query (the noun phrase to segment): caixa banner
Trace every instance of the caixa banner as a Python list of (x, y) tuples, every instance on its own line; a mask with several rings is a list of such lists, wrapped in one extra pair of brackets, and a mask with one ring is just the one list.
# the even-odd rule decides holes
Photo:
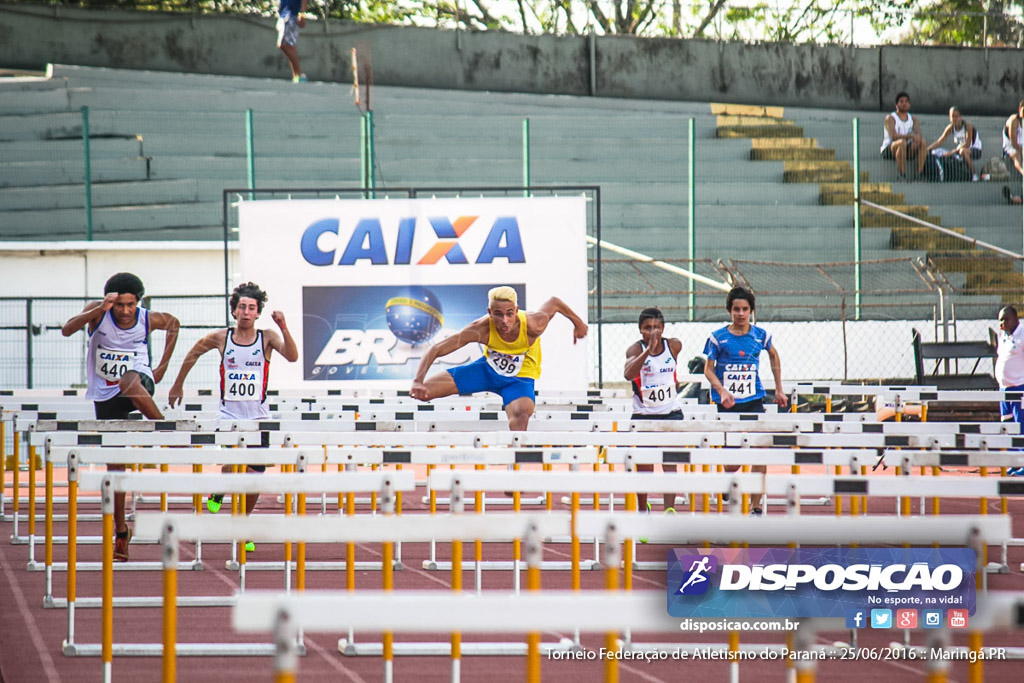
[[(586, 215), (584, 198), (529, 198), (243, 201), (239, 208), (241, 273), (233, 280), (257, 282), (269, 295), (268, 310), (283, 310), (300, 351), (299, 364), (275, 363), (270, 383), (275, 387), (299, 387), (313, 383), (361, 383), (407, 389), (427, 348), (487, 314), (487, 290), (503, 284), (516, 288), (522, 310), (534, 310), (553, 295), (562, 299), (585, 320), (587, 311)], [(542, 338), (542, 371), (538, 388), (584, 390), (588, 384), (588, 344), (573, 344), (571, 324), (558, 315)], [(437, 361), (430, 373), (473, 360), (482, 353), (474, 344)]]
[(975, 551), (964, 548), (772, 548), (673, 549), (668, 552), (667, 587), (667, 609), (670, 616), (707, 618), (712, 617), (845, 617), (860, 614), (853, 627), (866, 626), (868, 613), (882, 617), (886, 611), (907, 610), (954, 610), (973, 615), (975, 608)]

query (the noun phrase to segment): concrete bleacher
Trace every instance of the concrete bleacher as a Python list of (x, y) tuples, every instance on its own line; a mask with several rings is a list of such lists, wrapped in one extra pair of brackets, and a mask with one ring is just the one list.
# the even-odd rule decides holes
[[(375, 178), (377, 188), (519, 185), (523, 182), (523, 118), (530, 119), (530, 180), (535, 185), (600, 185), (603, 239), (669, 260), (687, 256), (687, 118), (695, 118), (697, 258), (817, 263), (853, 260), (853, 213), (844, 193), (852, 176), (852, 112), (789, 109), (764, 116), (714, 116), (708, 104), (379, 87), (373, 89)], [(279, 80), (52, 65), (46, 78), (0, 78), (0, 239), (80, 239), (85, 231), (81, 107), (89, 106), (94, 236), (98, 239), (222, 239), (222, 189), (247, 186), (245, 110), (253, 109), (256, 187), (355, 187), (360, 185), (360, 116), (349, 85), (329, 83), (294, 84)], [(1019, 211), (1005, 205), (999, 183), (894, 183), (893, 164), (877, 158), (882, 115), (860, 113), (862, 175), (877, 196), (892, 196), (915, 215), (1010, 249), (1019, 248)], [(964, 253), (956, 241), (892, 222), (884, 216), (866, 216), (860, 255), (865, 260)], [(998, 155), (1000, 119), (970, 117), (983, 135), (986, 157)], [(954, 287), (966, 287), (979, 277), (945, 260)], [(605, 301), (627, 308), (651, 302), (647, 291)], [(929, 140), (940, 133), (945, 117), (925, 115), (921, 120)], [(899, 290), (895, 281), (871, 283), (876, 290)], [(671, 288), (685, 291), (687, 282), (680, 279)], [(998, 304), (998, 296), (981, 296), (986, 303)]]

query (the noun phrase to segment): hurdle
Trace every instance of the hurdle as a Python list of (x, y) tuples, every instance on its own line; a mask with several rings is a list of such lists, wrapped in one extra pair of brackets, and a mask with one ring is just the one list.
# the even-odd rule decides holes
[[(414, 486), (412, 472), (396, 473), (339, 473), (296, 475), (225, 474), (83, 473), (81, 486), (88, 489), (95, 487), (101, 490), (104, 504), (103, 583), (101, 602), (102, 642), (98, 644), (83, 644), (74, 641), (75, 597), (74, 564), (69, 562), (68, 583), (68, 634), (62, 648), (66, 656), (94, 656), (98, 654), (103, 658), (105, 675), (109, 671), (115, 649), (119, 655), (149, 656), (161, 653), (164, 644), (123, 644), (115, 647), (112, 641), (112, 615), (115, 604), (135, 607), (161, 605), (163, 598), (114, 598), (112, 549), (113, 533), (113, 492), (132, 489), (169, 490), (185, 493), (205, 492), (211, 486), (244, 494), (275, 490), (300, 495), (313, 491), (337, 488), (341, 490), (382, 491), (411, 490)], [(210, 647), (197, 643), (182, 654), (211, 655), (238, 654), (259, 654), (249, 646), (238, 647), (228, 644)], [(188, 596), (175, 601), (176, 605), (205, 607), (231, 605), (230, 598)], [(299, 540), (297, 585), (300, 590), (304, 587), (304, 544)], [(160, 563), (166, 582), (168, 570), (179, 570), (179, 564), (170, 562), (166, 553)], [(290, 529), (296, 523), (292, 518), (277, 518), (280, 530)], [(250, 526), (270, 525), (269, 520), (248, 518)], [(240, 575), (240, 591), (244, 591), (244, 570)], [(229, 524), (239, 522), (228, 518), (220, 518)], [(284, 540), (293, 538), (284, 533)], [(289, 576), (285, 585), (292, 584)]]
[[(380, 542), (386, 546), (398, 541), (413, 542), (434, 539), (457, 543), (474, 537), (505, 541), (511, 538), (538, 539), (567, 535), (573, 522), (569, 513), (499, 513), (486, 516), (470, 515), (418, 516), (414, 518), (387, 515), (358, 520), (348, 517), (315, 518), (303, 516), (289, 521), (279, 517), (263, 522), (249, 518), (239, 519), (150, 514), (140, 515), (139, 525), (147, 533), (162, 532), (166, 545), (186, 540), (233, 540), (248, 538), (262, 542), (279, 542), (286, 539), (301, 539), (305, 543)], [(348, 637), (339, 642), (339, 651), (350, 656), (383, 656), (441, 654), (448, 655), (501, 655), (524, 654), (526, 648), (520, 643), (466, 643), (456, 647), (453, 643), (433, 642), (393, 643), (355, 643), (354, 629), (350, 629)], [(164, 596), (165, 628), (169, 622), (167, 612), (175, 608), (175, 595), (172, 590)], [(168, 658), (174, 658), (174, 638), (165, 632), (165, 672)], [(573, 646), (570, 640), (540, 646), (546, 649), (563, 649)], [(462, 594), (454, 579), (460, 572), (453, 572), (453, 596)], [(383, 589), (391, 591), (390, 577), (385, 575)], [(347, 581), (347, 592), (355, 591), (354, 580)], [(541, 553), (537, 542), (531, 552)], [(175, 571), (172, 563), (167, 571)]]

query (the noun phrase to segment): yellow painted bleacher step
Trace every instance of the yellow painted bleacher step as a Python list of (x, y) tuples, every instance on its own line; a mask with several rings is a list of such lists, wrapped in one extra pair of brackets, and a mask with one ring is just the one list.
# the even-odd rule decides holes
[(784, 107), (721, 103), (710, 103), (711, 114), (716, 115), (753, 116), (759, 117), (782, 118), (784, 114)]

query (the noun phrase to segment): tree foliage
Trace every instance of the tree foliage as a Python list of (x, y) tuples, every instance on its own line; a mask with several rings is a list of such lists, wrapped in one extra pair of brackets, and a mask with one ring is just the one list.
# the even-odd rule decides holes
[[(1024, 37), (1024, 1), (1002, 0), (309, 0), (309, 12), (326, 19), (484, 30), (503, 30), (528, 34), (624, 35), (802, 43), (872, 44), (877, 42), (974, 46), (1020, 46)], [(48, 4), (221, 13), (245, 13), (274, 16), (279, 0), (26, 0)]]

